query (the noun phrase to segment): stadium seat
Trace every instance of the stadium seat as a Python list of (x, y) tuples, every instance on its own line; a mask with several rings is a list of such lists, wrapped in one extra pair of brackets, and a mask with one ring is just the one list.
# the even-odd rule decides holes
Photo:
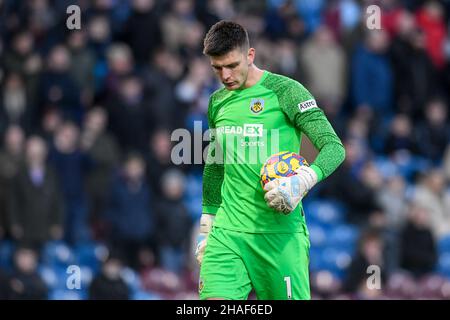
[(50, 265), (47, 264), (38, 266), (38, 272), (41, 277), (47, 286), (51, 290), (59, 290), (68, 288), (66, 282), (69, 275), (66, 268), (59, 265)]
[(132, 269), (128, 267), (127, 267), (122, 270), (121, 276), (122, 278), (128, 286), (132, 294), (141, 290), (142, 286), (140, 278), (138, 274)]
[(450, 252), (441, 253), (439, 257), (437, 271), (444, 276), (448, 278), (450, 278)]
[(201, 206), (202, 201), (201, 196), (185, 200), (184, 203), (188, 210), (189, 214), (193, 221), (199, 221), (199, 220), (201, 216), (202, 208), (202, 204)]
[(4, 269), (5, 271), (9, 271), (11, 270), (13, 265), (13, 261), (12, 257), (15, 249), (15, 246), (13, 242), (5, 240), (0, 241), (0, 268)]
[(308, 226), (309, 233), (311, 245), (313, 247), (320, 247), (325, 245), (327, 241), (327, 236), (326, 229), (320, 224), (314, 223), (310, 223)]
[(378, 156), (374, 161), (374, 163), (376, 167), (383, 177), (387, 178), (390, 177), (394, 176), (399, 173), (399, 170), (395, 163), (387, 157), (383, 156)]
[(132, 294), (130, 299), (133, 300), (161, 300), (161, 298), (159, 295), (145, 291), (142, 290), (138, 290)]
[(75, 256), (78, 264), (89, 268), (95, 272), (99, 271), (101, 264), (105, 259), (108, 254), (108, 249), (103, 245), (99, 243), (88, 242), (76, 246), (74, 249)]
[(201, 215), (202, 209), (202, 172), (194, 172), (194, 173), (187, 175), (187, 180), (186, 185), (189, 185), (190, 187), (186, 189), (186, 193), (184, 198), (184, 202), (186, 206), (193, 221), (199, 220)]
[(71, 248), (63, 242), (59, 241), (53, 241), (47, 243), (44, 247), (42, 251), (42, 261), (46, 264), (53, 266), (57, 266), (66, 267), (73, 264), (77, 263), (75, 255)]
[(313, 272), (317, 272), (321, 270), (324, 270), (326, 267), (325, 263), (322, 260), (322, 253), (323, 249), (319, 247), (311, 246), (309, 255), (310, 257), (310, 271)]
[(304, 205), (306, 217), (306, 222), (316, 222), (321, 223), (327, 225), (334, 225), (344, 220), (345, 210), (344, 205), (337, 201), (325, 200), (318, 199), (320, 200), (305, 201)]
[(89, 287), (96, 273), (93, 269), (88, 266), (80, 266), (81, 278), (81, 288), (84, 289)]
[(88, 296), (86, 291), (82, 290), (75, 289), (71, 290), (67, 289), (56, 289), (58, 290), (54, 290), (49, 293), (49, 300), (83, 300), (87, 299)]
[(351, 255), (347, 251), (338, 250), (334, 248), (325, 248), (322, 252), (321, 260), (323, 261), (324, 265), (324, 269), (329, 271), (335, 276), (339, 279), (343, 278), (346, 270), (350, 264), (352, 259)]
[(359, 231), (355, 226), (347, 224), (340, 224), (333, 227), (327, 235), (326, 238), (327, 244), (328, 246), (348, 252), (350, 254), (352, 254), (355, 248), (359, 235)]
[(450, 253), (450, 234), (449, 234), (440, 239), (438, 243), (438, 249), (439, 253), (443, 254), (444, 253)]

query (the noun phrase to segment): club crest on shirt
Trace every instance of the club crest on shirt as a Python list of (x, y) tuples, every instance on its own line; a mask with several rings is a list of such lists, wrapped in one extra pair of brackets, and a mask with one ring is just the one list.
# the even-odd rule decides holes
[(264, 99), (258, 98), (254, 99), (252, 99), (250, 105), (250, 110), (254, 113), (258, 113), (262, 111), (264, 107)]

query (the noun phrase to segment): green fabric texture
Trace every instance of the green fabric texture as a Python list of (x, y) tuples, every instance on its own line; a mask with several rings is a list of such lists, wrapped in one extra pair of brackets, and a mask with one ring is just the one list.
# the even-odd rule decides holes
[(260, 80), (250, 88), (230, 91), (223, 88), (217, 91), (211, 96), (208, 109), (208, 117), (209, 127), (213, 130), (203, 175), (203, 213), (216, 214), (215, 225), (226, 229), (253, 233), (302, 232), (306, 226), (301, 203), (290, 215), (282, 215), (267, 206), (264, 200), (264, 192), (260, 183), (260, 170), (266, 159), (271, 155), (281, 151), (300, 152), (301, 134), (305, 134), (320, 152), (311, 167), (318, 175), (319, 181), (329, 176), (343, 160), (345, 156), (343, 145), (323, 112), (315, 103), (313, 96), (298, 82), (286, 77), (265, 71)]

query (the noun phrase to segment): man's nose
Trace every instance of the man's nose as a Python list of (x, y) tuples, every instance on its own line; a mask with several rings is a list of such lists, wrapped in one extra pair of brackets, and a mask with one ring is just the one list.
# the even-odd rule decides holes
[(231, 74), (231, 70), (224, 68), (222, 69), (222, 73), (221, 75), (222, 79), (226, 81), (226, 80), (230, 78)]

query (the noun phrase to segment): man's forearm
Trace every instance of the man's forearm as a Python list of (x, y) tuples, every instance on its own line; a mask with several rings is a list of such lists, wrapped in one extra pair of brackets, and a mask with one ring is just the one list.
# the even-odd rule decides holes
[(343, 161), (345, 157), (345, 151), (344, 146), (332, 127), (322, 110), (316, 109), (307, 113), (309, 114), (304, 114), (301, 119), (298, 119), (298, 126), (308, 137), (319, 152), (315, 160), (311, 165), (311, 168), (317, 173), (319, 181), (323, 180), (336, 170)]
[(222, 203), (222, 199), (221, 190), (224, 177), (224, 167), (223, 163), (219, 164), (214, 162), (215, 142), (216, 141), (212, 140), (209, 146), (208, 152), (208, 156), (206, 162), (203, 173), (203, 182), (202, 186), (203, 190), (202, 208), (202, 212), (205, 213), (215, 214)]

